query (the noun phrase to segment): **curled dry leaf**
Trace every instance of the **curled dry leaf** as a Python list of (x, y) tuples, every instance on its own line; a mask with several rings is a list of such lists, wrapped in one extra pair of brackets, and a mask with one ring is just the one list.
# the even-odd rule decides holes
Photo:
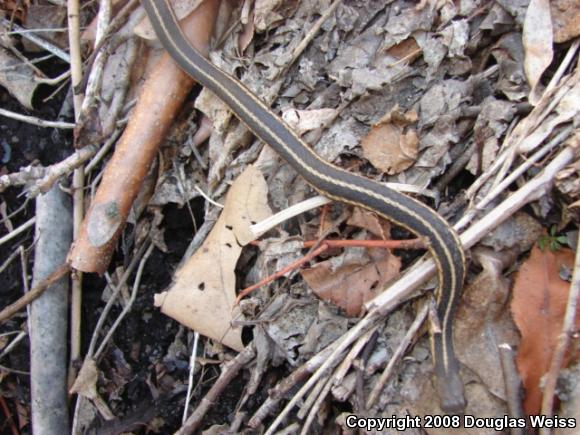
[[(523, 263), (517, 275), (513, 290), (513, 297), (511, 308), (514, 320), (522, 336), (517, 358), (517, 364), (526, 392), (524, 408), (528, 415), (539, 413), (542, 399), (541, 378), (548, 370), (558, 338), (561, 331), (570, 286), (569, 282), (561, 278), (563, 271), (567, 274), (571, 273), (574, 263), (574, 253), (568, 249), (563, 249), (553, 252), (547, 249), (543, 251), (536, 246), (532, 250), (530, 257)], [(577, 326), (580, 327), (580, 316), (577, 315)], [(570, 356), (564, 360), (564, 366), (568, 364)]]
[(539, 94), (537, 86), (544, 71), (551, 63), (553, 56), (553, 46), (552, 21), (550, 11), (550, 4), (549, 0), (531, 0), (526, 14), (523, 31), (523, 42), (525, 50), (525, 56), (524, 67), (527, 79), (531, 89), (530, 98), (530, 103), (534, 105), (539, 101)]
[(395, 59), (395, 62), (404, 62), (409, 64), (419, 56), (421, 52), (421, 50), (414, 37), (410, 37), (394, 45), (387, 50), (386, 51), (387, 54)]
[(401, 114), (396, 108), (379, 121), (362, 141), (362, 146), (364, 155), (371, 163), (376, 168), (388, 174), (396, 174), (403, 171), (411, 166), (416, 161), (419, 141), (416, 130), (408, 125), (416, 121), (416, 113), (412, 111), (406, 114)]
[(249, 166), (236, 180), (228, 192), (224, 209), (210, 234), (195, 254), (176, 272), (172, 286), (168, 291), (156, 295), (155, 304), (161, 307), (162, 312), (198, 332), (238, 351), (243, 349), (241, 338), (241, 328), (231, 328), (231, 321), (239, 315), (239, 309), (235, 304), (236, 299), (234, 270), (243, 246), (253, 239), (250, 225), (271, 215), (271, 211), (267, 204), (267, 185), (260, 171), (253, 166)]

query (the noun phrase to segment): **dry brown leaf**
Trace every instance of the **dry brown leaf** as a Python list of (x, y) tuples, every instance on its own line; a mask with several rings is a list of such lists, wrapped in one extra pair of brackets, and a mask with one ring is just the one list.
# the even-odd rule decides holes
[(409, 127), (410, 124), (416, 121), (416, 114), (412, 112), (402, 115), (395, 108), (376, 124), (362, 141), (363, 154), (371, 163), (376, 168), (388, 174), (396, 174), (410, 167), (415, 161), (417, 157), (419, 140), (416, 132), (414, 128)]
[(550, 0), (551, 13), (554, 30), (554, 42), (559, 43), (565, 42), (580, 35), (580, 3), (576, 0)]
[(390, 234), (391, 226), (389, 222), (384, 219), (379, 218), (377, 214), (354, 206), (352, 214), (347, 221), (347, 225), (355, 226), (366, 230), (370, 232), (378, 238), (386, 240), (390, 238)]
[[(27, 7), (25, 26), (30, 30), (35, 30), (42, 29), (42, 37), (60, 47), (66, 47), (68, 43), (68, 38), (66, 32), (59, 32), (57, 29), (66, 25), (66, 16), (67, 12), (65, 8), (60, 5), (46, 4), (42, 4), (39, 2), (34, 2)], [(21, 39), (24, 49), (28, 52), (42, 52), (44, 49), (25, 38)], [(55, 32), (47, 31), (49, 29), (55, 29)]]
[(418, 57), (421, 52), (421, 49), (414, 38), (410, 37), (391, 47), (385, 52), (397, 60), (397, 62), (404, 61), (409, 64)]
[[(511, 309), (514, 320), (522, 336), (517, 358), (517, 364), (526, 392), (524, 407), (527, 414), (539, 414), (542, 398), (542, 391), (540, 385), (541, 378), (547, 371), (562, 327), (562, 323), (567, 301), (570, 284), (560, 277), (560, 273), (567, 268), (568, 272), (572, 271), (574, 260), (574, 253), (568, 249), (563, 249), (553, 252), (547, 249), (543, 251), (536, 246), (532, 250), (530, 257), (523, 263), (517, 275), (513, 290), (513, 297)], [(580, 316), (577, 316), (577, 325), (580, 326)], [(564, 366), (569, 363), (566, 359)]]
[(84, 361), (80, 371), (70, 391), (71, 392), (90, 399), (95, 407), (99, 410), (100, 415), (107, 420), (111, 420), (115, 417), (105, 402), (100, 396), (97, 390), (97, 384), (99, 372), (95, 360), (89, 358)]
[[(387, 249), (360, 249), (362, 254), (354, 258), (346, 252), (340, 257), (320, 263), (309, 269), (305, 269), (300, 273), (304, 279), (317, 296), (343, 309), (349, 317), (357, 316), (361, 314), (363, 304), (374, 297), (383, 290), (387, 282), (399, 274), (401, 266), (401, 261)], [(376, 214), (355, 207), (352, 215), (348, 221), (348, 225), (359, 227), (364, 229), (381, 239), (390, 239), (390, 224), (379, 218)], [(338, 262), (342, 263), (337, 267)]]
[(162, 312), (194, 330), (231, 348), (240, 351), (244, 348), (241, 339), (241, 328), (231, 328), (231, 321), (239, 315), (239, 309), (235, 303), (236, 299), (234, 270), (244, 244), (252, 240), (250, 229), (250, 225), (271, 215), (271, 211), (267, 204), (267, 185), (260, 171), (253, 166), (249, 166), (236, 180), (228, 192), (224, 209), (210, 234), (195, 254), (176, 272), (173, 284), (169, 290), (155, 296), (155, 305), (160, 306)]
[(537, 104), (540, 95), (537, 89), (537, 86), (544, 71), (551, 63), (553, 56), (553, 46), (552, 21), (550, 11), (550, 4), (549, 0), (531, 0), (527, 10), (523, 30), (523, 42), (525, 50), (525, 56), (524, 67), (527, 79), (531, 89), (530, 96), (530, 103), (534, 105)]
[(242, 30), (238, 36), (238, 47), (239, 53), (244, 53), (247, 48), (250, 44), (253, 39), (255, 32), (254, 15), (254, 11), (251, 7), (251, 2), (245, 2), (240, 13), (240, 21), (242, 25)]
[(376, 249), (370, 261), (365, 264), (352, 263), (343, 265), (334, 271), (331, 260), (322, 262), (311, 268), (302, 271), (301, 275), (316, 295), (323, 300), (329, 301), (344, 310), (347, 316), (351, 317), (360, 315), (364, 303), (373, 298), (382, 291), (387, 282), (399, 274), (401, 263), (400, 259), (385, 249)]

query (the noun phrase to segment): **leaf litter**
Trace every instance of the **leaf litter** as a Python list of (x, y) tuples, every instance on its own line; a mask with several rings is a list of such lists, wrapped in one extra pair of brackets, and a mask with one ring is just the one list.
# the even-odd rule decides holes
[[(383, 182), (407, 183), (430, 191), (449, 219), (464, 229), (470, 220), (484, 220), (495, 206), (542, 171), (561, 150), (577, 148), (578, 88), (577, 56), (578, 8), (565, 0), (553, 2), (470, 1), (408, 4), (399, 0), (342, 4), (324, 21), (297, 59), (293, 54), (331, 2), (311, 0), (297, 3), (260, 1), (242, 6), (242, 22), (211, 56), (213, 62), (238, 77), (299, 130), (318, 153), (335, 164)], [(160, 210), (172, 203), (187, 209), (195, 198), (207, 197), (206, 218), (198, 234), (210, 234), (197, 242), (197, 251), (175, 272), (168, 290), (155, 298), (162, 311), (214, 341), (242, 351), (241, 326), (252, 326), (256, 360), (239, 406), (249, 413), (242, 426), (271, 425), (281, 410), (280, 397), (292, 398), (296, 387), (325, 361), (337, 361), (326, 353), (368, 319), (370, 309), (401, 268), (413, 263), (413, 255), (385, 250), (354, 248), (333, 249), (300, 270), (291, 272), (235, 306), (236, 291), (282, 269), (304, 255), (302, 240), (318, 238), (383, 239), (407, 237), (368, 214), (338, 204), (322, 219), (318, 211), (309, 212), (265, 233), (255, 248), (247, 246), (254, 238), (248, 226), (270, 215), (268, 203), (277, 211), (310, 196), (312, 192), (296, 173), (254, 138), (211, 93), (203, 90), (195, 105), (214, 125), (207, 145), (193, 151), (186, 138), (192, 135), (192, 115), (178, 121), (160, 154), (159, 177), (148, 203), (134, 217), (136, 230), (126, 229), (127, 235), (140, 237), (153, 224), (158, 247), (176, 237), (160, 228)], [(540, 352), (559, 333), (568, 281), (561, 278), (555, 260), (535, 261), (562, 255), (533, 248), (541, 226), (551, 225), (566, 232), (578, 219), (578, 164), (573, 162), (558, 173), (557, 186), (565, 199), (538, 188), (538, 203), (510, 218), (471, 252), (472, 265), (455, 325), (458, 354), (469, 400), (468, 412), (481, 417), (507, 414), (506, 395), (497, 350), (499, 341), (520, 348), (518, 363), (527, 393), (526, 410), (538, 410), (542, 378), (549, 357)], [(332, 399), (345, 402), (340, 406), (378, 416), (439, 413), (431, 383), (431, 359), (426, 338), (416, 337), (385, 386), (378, 402), (370, 409), (360, 408), (420, 310), (410, 302), (380, 322), (374, 342), (362, 334), (355, 348), (369, 350), (343, 358), (354, 367), (334, 383), (319, 384), (303, 408), (316, 417), (309, 428), (340, 427), (340, 416), (329, 406)], [(136, 80), (124, 95), (104, 86), (97, 119), (104, 126), (115, 99), (133, 95)], [(225, 375), (239, 357), (206, 342), (205, 351), (223, 361)], [(126, 75), (118, 60), (131, 52), (125, 46), (110, 61), (106, 74)], [(528, 273), (543, 275), (538, 296), (523, 281)], [(526, 164), (519, 176), (490, 197), (506, 176)], [(550, 310), (534, 309), (535, 301), (551, 301)], [(258, 393), (269, 398), (258, 406), (250, 395)], [(529, 318), (545, 332), (529, 332)], [(216, 222), (216, 204), (226, 205)], [(271, 395), (261, 388), (264, 381), (270, 382)], [(570, 370), (566, 382), (578, 382)], [(444, 181), (457, 168), (457, 178)], [(270, 366), (281, 370), (271, 377)]]

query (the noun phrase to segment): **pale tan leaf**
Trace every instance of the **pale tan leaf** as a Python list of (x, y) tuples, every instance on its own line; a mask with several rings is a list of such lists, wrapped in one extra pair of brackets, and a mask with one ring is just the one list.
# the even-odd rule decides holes
[(526, 14), (523, 31), (523, 42), (525, 50), (525, 55), (524, 68), (529, 85), (530, 84), (531, 90), (529, 99), (531, 104), (536, 105), (539, 99), (539, 93), (537, 89), (540, 79), (544, 71), (551, 63), (553, 56), (553, 45), (552, 22), (550, 11), (550, 4), (549, 0), (531, 0)]
[(239, 176), (231, 187), (226, 198), (224, 210), (204, 243), (192, 257), (176, 272), (172, 286), (168, 291), (156, 295), (155, 304), (161, 307), (162, 312), (198, 332), (238, 351), (243, 349), (241, 338), (241, 328), (231, 328), (231, 321), (239, 316), (239, 310), (235, 303), (236, 298), (234, 270), (243, 245), (251, 240), (249, 227), (253, 222), (265, 219), (271, 212), (266, 202), (267, 186), (260, 171), (251, 165)]
[(325, 126), (336, 117), (338, 113), (336, 109), (330, 108), (321, 108), (323, 109), (305, 110), (290, 109), (283, 112), (283, 118), (296, 133), (303, 134), (311, 130)]

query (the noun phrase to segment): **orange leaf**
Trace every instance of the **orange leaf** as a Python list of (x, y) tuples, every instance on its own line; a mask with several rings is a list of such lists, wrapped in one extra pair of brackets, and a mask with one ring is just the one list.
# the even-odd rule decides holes
[[(540, 385), (541, 378), (548, 370), (562, 326), (570, 284), (560, 277), (560, 272), (566, 268), (572, 272), (574, 261), (574, 253), (568, 249), (561, 249), (555, 253), (549, 250), (541, 251), (538, 247), (534, 247), (529, 258), (522, 265), (517, 275), (513, 290), (513, 297), (511, 309), (514, 320), (522, 336), (517, 358), (517, 364), (526, 392), (524, 406), (526, 413), (530, 415), (539, 413), (542, 399), (542, 393)], [(564, 360), (564, 366), (568, 365), (569, 357)]]

